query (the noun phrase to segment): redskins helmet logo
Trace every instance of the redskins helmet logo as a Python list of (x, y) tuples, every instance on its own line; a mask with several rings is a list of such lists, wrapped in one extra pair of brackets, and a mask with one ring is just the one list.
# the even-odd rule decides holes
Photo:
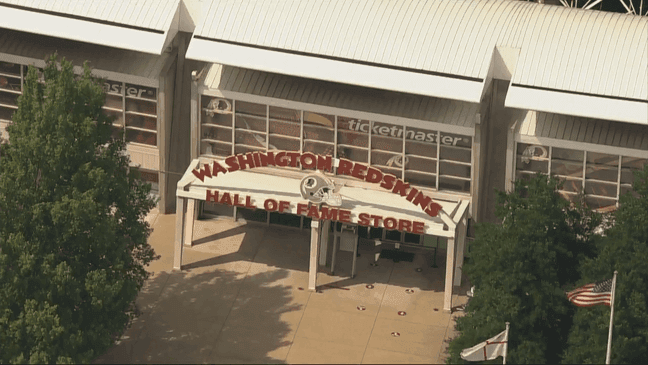
[(313, 203), (324, 203), (331, 206), (340, 206), (342, 202), (341, 196), (337, 193), (335, 193), (335, 185), (331, 179), (319, 173), (316, 173), (305, 176), (301, 181), (300, 186), (301, 197)]

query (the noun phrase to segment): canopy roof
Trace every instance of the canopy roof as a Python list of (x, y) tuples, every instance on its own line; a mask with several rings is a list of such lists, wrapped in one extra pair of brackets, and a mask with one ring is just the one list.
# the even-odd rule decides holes
[[(356, 221), (360, 212), (398, 219), (421, 221), (425, 223), (425, 230), (426, 234), (448, 237), (454, 237), (454, 227), (464, 216), (469, 204), (469, 200), (450, 201), (441, 199), (432, 194), (427, 193), (434, 201), (442, 206), (443, 210), (437, 217), (430, 217), (419, 207), (413, 205), (403, 197), (386, 191), (372, 190), (355, 187), (342, 186), (338, 192), (342, 197), (342, 204), (339, 208), (351, 211), (352, 220)], [(199, 159), (194, 159), (191, 163), (182, 178), (178, 183), (177, 197), (205, 200), (207, 190), (211, 189), (250, 197), (261, 208), (266, 199), (282, 200), (290, 202), (290, 208), (286, 213), (297, 214), (297, 203), (308, 203), (300, 195), (300, 179), (248, 171), (238, 171), (226, 174), (220, 174), (216, 177), (205, 177), (203, 183), (191, 172), (202, 163)], [(448, 223), (452, 224), (452, 229), (448, 229)]]
[(497, 48), (507, 48), (517, 55), (511, 71), (511, 85), (506, 106), (646, 124), (648, 117), (648, 18), (637, 16), (505, 0), (427, 0), (332, 0), (324, 2), (316, 0), (214, 0), (208, 8), (204, 18), (195, 31), (187, 53), (188, 58), (272, 72), (416, 94), (475, 102), (479, 102), (492, 72), (494, 54)]
[(2, 14), (2, 27), (26, 32), (46, 35), (97, 44), (155, 54), (161, 54), (177, 32), (180, 0), (122, 0), (100, 1), (37, 0), (1, 0), (0, 5), (0, 14)]

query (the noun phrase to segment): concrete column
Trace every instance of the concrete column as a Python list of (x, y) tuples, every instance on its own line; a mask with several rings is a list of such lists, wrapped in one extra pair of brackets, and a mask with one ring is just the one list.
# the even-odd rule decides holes
[(192, 247), (194, 222), (196, 214), (196, 199), (188, 199), (186, 211), (187, 210), (185, 219), (184, 240), (184, 245), (188, 247)]
[(327, 220), (323, 222), (321, 232), (321, 243), (320, 247), (319, 266), (326, 266), (327, 253), (329, 242), (329, 236), (331, 221)]
[(336, 263), (336, 257), (337, 255), (340, 242), (339, 243), (340, 238), (339, 234), (336, 229), (334, 232), (333, 241), (332, 253), (331, 270), (331, 275), (334, 275)]
[(177, 197), (176, 201), (176, 218), (175, 231), (174, 254), (174, 263), (173, 268), (177, 270), (182, 270), (182, 259), (183, 241), (185, 221), (186, 198)]
[(455, 263), (455, 247), (456, 243), (454, 237), (447, 237), (446, 260), (446, 271), (445, 282), (444, 305), (444, 310), (450, 312), (452, 307), (453, 282)]
[(460, 286), (462, 277), (462, 268), (464, 260), (465, 247), (466, 235), (466, 222), (464, 217), (457, 226), (455, 235), (457, 238), (457, 245), (456, 260), (454, 280), (454, 286)]
[(319, 220), (312, 219), (311, 224), (311, 242), (310, 253), (309, 272), (308, 289), (312, 291), (316, 291), (316, 283), (318, 267), (319, 242), (320, 236), (320, 231)]
[(355, 238), (353, 254), (352, 262), (352, 266), (351, 279), (355, 278), (356, 274), (357, 262), (357, 258), (359, 239), (359, 235), (357, 234), (356, 233)]

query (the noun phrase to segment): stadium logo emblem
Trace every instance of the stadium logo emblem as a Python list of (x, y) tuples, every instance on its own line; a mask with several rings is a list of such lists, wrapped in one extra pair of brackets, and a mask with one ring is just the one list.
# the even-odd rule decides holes
[(334, 182), (329, 178), (320, 173), (306, 175), (301, 181), (300, 186), (301, 197), (313, 203), (324, 203), (330, 206), (334, 206), (336, 207), (341, 206), (342, 200), (341, 195), (335, 192), (336, 187)]

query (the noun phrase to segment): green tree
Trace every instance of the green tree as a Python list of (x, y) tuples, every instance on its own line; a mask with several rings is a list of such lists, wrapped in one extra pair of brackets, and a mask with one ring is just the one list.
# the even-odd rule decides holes
[(93, 78), (86, 63), (82, 75), (74, 75), (72, 64), (63, 58), (58, 66), (57, 55), (47, 60), (40, 82), (37, 70), (30, 66), (23, 93), (9, 129), (10, 144), (3, 146), (0, 162), (0, 363), (65, 363), (88, 362), (108, 348), (134, 315), (134, 300), (148, 275), (144, 267), (154, 259), (154, 252), (147, 242), (150, 229), (143, 219), (155, 203), (149, 196), (150, 186), (141, 183), (130, 169), (123, 142), (111, 138), (110, 120), (101, 112), (105, 97), (99, 81)]
[[(585, 260), (582, 265), (582, 279), (578, 285), (612, 278), (614, 270), (618, 271), (617, 279), (611, 363), (648, 363), (648, 166), (635, 174), (634, 195), (628, 193), (621, 197), (619, 207), (613, 216), (613, 224), (599, 241), (600, 251), (596, 258)], [(605, 360), (610, 314), (610, 308), (605, 305), (586, 308), (578, 308), (574, 317), (574, 325), (569, 335), (568, 346), (564, 358), (567, 363), (601, 363)]]
[[(572, 206), (556, 192), (562, 183), (555, 178), (537, 174), (529, 179), (516, 181), (514, 192), (508, 193), (498, 192), (496, 215), (503, 222), (499, 224), (484, 223), (477, 226), (476, 236), (470, 260), (466, 262), (464, 270), (475, 286), (475, 294), (466, 307), (464, 316), (457, 319), (457, 329), (461, 334), (450, 342), (448, 363), (461, 363), (460, 352), (498, 334), (505, 329), (505, 322), (510, 322), (510, 330), (507, 362), (516, 363), (557, 363), (564, 348), (573, 309), (565, 297), (564, 288), (578, 279), (577, 263), (587, 257), (593, 256), (592, 231), (600, 222), (600, 217), (591, 213), (581, 205)], [(500, 363), (502, 359), (495, 359), (491, 363)]]

